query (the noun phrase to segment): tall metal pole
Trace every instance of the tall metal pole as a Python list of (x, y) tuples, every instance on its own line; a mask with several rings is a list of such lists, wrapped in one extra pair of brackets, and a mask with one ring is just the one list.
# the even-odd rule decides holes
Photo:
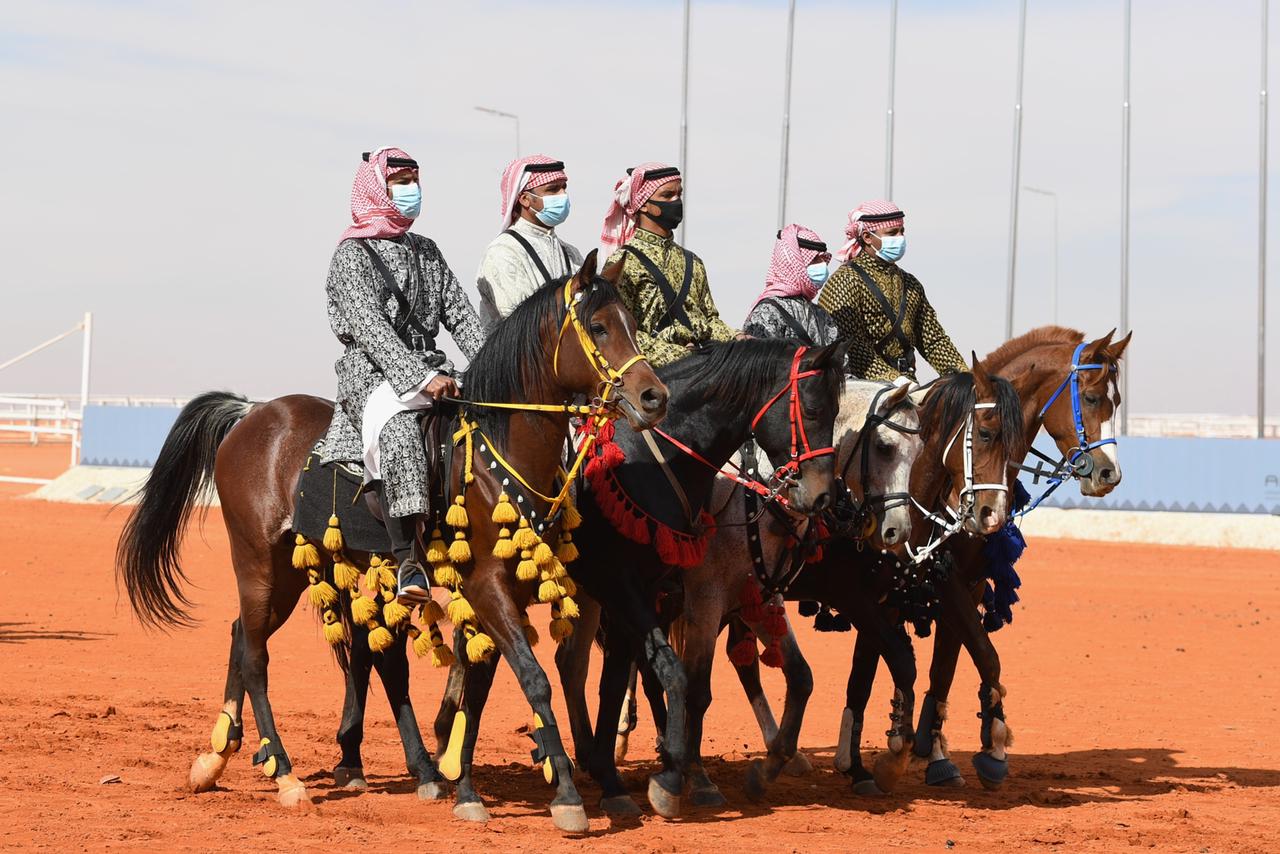
[(80, 395), (80, 419), (78, 432), (72, 444), (72, 465), (78, 464), (79, 460), (83, 434), (84, 414), (89, 401), (90, 376), (92, 344), (92, 312), (85, 312), (82, 324), (83, 332), (82, 371)]
[(790, 0), (788, 15), (786, 58), (784, 81), (784, 92), (779, 196), (778, 205), (778, 228), (781, 229), (786, 223), (787, 185), (788, 181), (790, 112), (794, 31), (796, 0)]
[[(678, 166), (686, 177), (688, 170), (687, 146), (688, 140), (688, 106), (690, 39), (690, 22), (691, 0), (684, 0), (683, 9), (683, 40), (681, 114), (680, 125), (680, 158)], [(684, 216), (679, 227), (678, 242), (683, 245), (685, 241), (685, 230), (688, 217), (687, 199), (686, 199)]]
[(1268, 0), (1261, 0), (1261, 15), (1260, 140), (1258, 271), (1257, 350), (1257, 438), (1265, 438), (1266, 428), (1266, 391), (1265, 387), (1266, 371), (1265, 347), (1266, 319), (1266, 263), (1268, 164), (1267, 152), (1268, 138), (1268, 110), (1267, 97), (1268, 75)]
[[(1124, 15), (1124, 39), (1122, 125), (1121, 204), (1121, 262), (1120, 285), (1120, 335), (1126, 334), (1129, 329), (1129, 261), (1130, 237), (1130, 123), (1131, 119), (1130, 100), (1131, 34), (1131, 0), (1125, 0)], [(1132, 365), (1121, 373), (1120, 435), (1127, 435), (1130, 400), (1128, 392), (1128, 381)]]
[(889, 38), (888, 93), (887, 101), (885, 186), (884, 199), (892, 200), (894, 140), (894, 122), (896, 63), (896, 30), (898, 6), (898, 0), (892, 0), (890, 17)]
[(1056, 325), (1058, 321), (1059, 251), (1059, 216), (1058, 197), (1057, 192), (1030, 186), (1023, 186), (1022, 189), (1028, 192), (1049, 197), (1053, 204), (1053, 249), (1052, 254), (1053, 272), (1051, 288), (1051, 302), (1052, 322)]
[(1019, 27), (1016, 95), (1014, 112), (1014, 132), (1010, 214), (1010, 229), (1007, 280), (1005, 339), (1013, 338), (1014, 302), (1017, 244), (1018, 210), (1020, 183), (1020, 165), (1022, 126), (1023, 75), (1025, 51), (1025, 32), (1027, 0), (1021, 0)]

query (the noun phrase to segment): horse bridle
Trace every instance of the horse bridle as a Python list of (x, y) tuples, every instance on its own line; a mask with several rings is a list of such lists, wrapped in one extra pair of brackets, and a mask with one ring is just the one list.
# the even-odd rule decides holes
[(973, 435), (976, 411), (996, 408), (995, 402), (974, 403), (963, 425), (959, 425), (945, 446), (941, 459), (944, 466), (956, 441), (963, 432), (963, 473), (965, 485), (959, 494), (956, 508), (944, 503), (943, 510), (952, 518), (949, 520), (931, 511), (912, 496), (911, 501), (924, 516), (935, 523), (935, 533), (928, 543), (919, 550), (913, 550), (909, 542), (905, 547), (913, 564), (921, 564), (948, 539), (960, 530), (971, 515), (976, 505), (976, 492), (989, 490), (1009, 493), (1007, 483), (975, 483), (973, 460)]
[(573, 279), (566, 283), (563, 291), (566, 314), (560, 328), (553, 354), (553, 373), (559, 377), (558, 360), (564, 337), (571, 325), (575, 331), (578, 341), (589, 364), (600, 378), (597, 396), (593, 402), (594, 407), (603, 408), (617, 405), (617, 400), (610, 400), (610, 396), (623, 385), (625, 373), (640, 362), (647, 361), (647, 357), (639, 352), (623, 364), (621, 368), (614, 369), (597, 345), (593, 336), (578, 315), (577, 306), (583, 295), (580, 290), (576, 295), (572, 291)]
[(1024, 471), (1033, 475), (1033, 485), (1043, 476), (1047, 484), (1045, 490), (1016, 515), (1024, 516), (1046, 499), (1068, 478), (1081, 479), (1091, 476), (1094, 464), (1090, 451), (1108, 445), (1119, 445), (1115, 437), (1100, 437), (1097, 441), (1089, 442), (1085, 431), (1081, 401), (1079, 373), (1084, 370), (1111, 370), (1111, 365), (1104, 363), (1080, 364), (1080, 358), (1087, 343), (1081, 342), (1073, 352), (1070, 368), (1067, 375), (1041, 409), (1037, 417), (1042, 423), (1047, 412), (1062, 395), (1064, 391), (1068, 391), (1072, 409), (1072, 415), (1077, 444), (1056, 460), (1033, 447), (1028, 448), (1028, 452), (1054, 468), (1046, 471), (1039, 462), (1033, 467), (1022, 464), (1009, 464), (1015, 471)]
[[(865, 488), (870, 479), (870, 464), (871, 442), (868, 436), (881, 427), (886, 427), (906, 435), (914, 435), (920, 432), (919, 427), (910, 427), (892, 420), (893, 413), (910, 402), (909, 396), (905, 396), (885, 413), (879, 413), (880, 402), (885, 395), (896, 391), (897, 386), (887, 385), (875, 393), (857, 438), (840, 474), (839, 482), (846, 492), (854, 510), (853, 516), (849, 523), (861, 540), (871, 535), (877, 514), (882, 516), (889, 510), (909, 504), (911, 497), (910, 492), (876, 493), (867, 492)], [(848, 471), (855, 455), (859, 456), (859, 484), (864, 488), (861, 500), (857, 499), (848, 488)]]

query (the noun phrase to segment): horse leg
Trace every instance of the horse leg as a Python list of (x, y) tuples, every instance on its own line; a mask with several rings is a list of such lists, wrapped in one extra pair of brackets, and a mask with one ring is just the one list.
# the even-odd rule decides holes
[(351, 625), (350, 630), (351, 641), (348, 666), (345, 678), (343, 713), (337, 736), (342, 755), (339, 764), (333, 771), (335, 785), (343, 788), (361, 790), (369, 788), (364, 774), (361, 752), (364, 730), (364, 720), (372, 663), (372, 655), (368, 645), (368, 629), (363, 626)]
[(779, 774), (798, 754), (798, 740), (804, 713), (813, 690), (813, 674), (799, 647), (794, 632), (788, 620), (786, 635), (779, 639), (779, 647), (782, 657), (782, 666), (786, 687), (782, 720), (775, 736), (768, 744), (768, 753), (763, 763), (753, 763), (747, 779), (747, 793), (755, 799), (764, 797), (766, 784), (775, 780)]
[[(664, 746), (668, 720), (668, 712), (662, 684), (648, 663), (642, 664), (633, 664), (631, 672), (628, 693), (628, 706), (626, 713), (630, 727), (634, 729), (636, 697), (637, 680), (638, 676), (653, 716), (656, 733), (654, 749), (660, 753)], [(620, 714), (619, 729), (623, 726), (624, 719)]]
[(837, 748), (834, 762), (836, 770), (851, 777), (854, 793), (865, 795), (881, 795), (885, 793), (876, 786), (871, 773), (862, 765), (861, 746), (864, 717), (880, 658), (880, 645), (873, 633), (859, 624), (846, 691), (846, 706), (843, 712)]
[(705, 716), (712, 699), (711, 673), (716, 642), (724, 609), (722, 603), (713, 597), (699, 597), (696, 602), (686, 601), (686, 611), (683, 617), (682, 659), (688, 682), (687, 722), (688, 730), (688, 772), (691, 802), (696, 806), (719, 807), (728, 802), (706, 773), (702, 760), (701, 748)]
[(663, 818), (674, 818), (679, 814), (688, 746), (686, 719), (687, 695), (687, 679), (682, 663), (669, 644), (666, 635), (659, 626), (651, 622), (644, 636), (643, 651), (645, 660), (664, 689), (666, 696), (667, 718), (661, 754), (664, 764), (663, 770), (650, 777), (648, 794), (651, 805)]
[[(634, 662), (630, 666), (624, 702), (617, 719), (615, 749), (615, 762), (620, 762), (624, 760), (629, 748), (629, 736), (638, 724), (638, 711), (637, 702), (638, 688), (637, 683), (638, 669)], [(659, 729), (659, 740), (661, 737), (661, 729)]]
[(454, 663), (450, 666), (445, 688), (442, 695), (440, 707), (434, 722), (434, 731), (437, 743), (437, 756), (443, 756), (449, 745), (449, 740), (456, 715), (461, 707), (464, 691), (466, 667), (463, 663), (463, 656), (465, 645), (461, 628), (454, 627), (453, 646), (457, 653)]
[[(445, 740), (445, 747), (440, 753), (440, 764), (446, 778), (455, 780), (457, 788), (453, 814), (462, 820), (483, 823), (489, 820), (488, 811), (473, 785), (473, 770), (474, 748), (477, 740), (481, 716), (487, 701), (499, 658), (495, 654), (486, 661), (455, 665), (461, 675), (461, 689), (459, 701), (452, 721), (450, 735)], [(456, 644), (459, 663), (465, 653), (465, 643)], [(462, 634), (460, 629), (454, 633), (459, 640)]]
[(240, 620), (236, 619), (231, 625), (231, 640), (227, 678), (224, 691), (224, 704), (216, 720), (210, 739), (212, 751), (198, 755), (190, 771), (188, 785), (193, 794), (212, 790), (224, 772), (231, 755), (239, 751), (242, 745), (243, 735), (242, 710), (245, 693), (244, 681), (240, 669), (243, 641)]
[(601, 809), (611, 815), (618, 817), (638, 816), (641, 810), (630, 797), (617, 771), (615, 750), (616, 736), (614, 725), (618, 719), (635, 659), (635, 652), (622, 636), (622, 632), (616, 628), (605, 635), (604, 655), (600, 680), (597, 719), (592, 746), (588, 756), (587, 771), (602, 788)]
[(894, 790), (909, 766), (914, 738), (914, 684), (916, 676), (914, 649), (904, 627), (900, 624), (889, 624), (886, 620), (880, 627), (881, 653), (893, 679), (895, 692), (891, 701), (890, 728), (886, 733), (888, 737), (888, 752), (880, 755), (873, 766), (873, 775), (876, 786), (886, 793)]
[(946, 620), (936, 621), (928, 691), (923, 700), (913, 748), (915, 756), (929, 760), (925, 775), (926, 784), (934, 786), (964, 786), (964, 778), (949, 756), (947, 741), (942, 731), (948, 712), (947, 698), (954, 678), (961, 644), (959, 637)]
[(409, 695), (409, 665), (406, 649), (407, 634), (399, 633), (395, 643), (374, 660), (398, 729), (405, 754), (407, 771), (418, 779), (417, 796), (422, 800), (438, 800), (445, 796), (444, 782), (425, 746)]
[[(600, 618), (600, 606), (595, 600), (583, 593), (575, 598), (579, 605), (580, 615), (575, 623), (574, 632), (557, 646), (555, 657), (575, 749), (576, 763), (586, 769), (593, 746), (593, 733), (585, 693), (585, 688), (589, 670), (591, 644), (597, 634)], [(622, 741), (625, 751), (625, 737)]]

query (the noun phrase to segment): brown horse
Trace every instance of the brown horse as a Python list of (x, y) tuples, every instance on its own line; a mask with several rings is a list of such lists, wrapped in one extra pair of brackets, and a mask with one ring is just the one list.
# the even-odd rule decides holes
[[(179, 555), (184, 529), (197, 502), (216, 485), (230, 542), (240, 601), (240, 618), (234, 622), (224, 703), (212, 737), (213, 752), (197, 757), (189, 782), (195, 791), (211, 788), (243, 741), (241, 707), (247, 690), (263, 746), (255, 760), (277, 782), (281, 804), (292, 807), (309, 799), (282, 746), (267, 695), (267, 640), (289, 618), (308, 579), (292, 565), (294, 486), (308, 453), (329, 424), (333, 404), (320, 398), (294, 395), (255, 405), (231, 394), (208, 393), (188, 403), (169, 434), (118, 546), (117, 571), (140, 621), (158, 627), (191, 623)], [(636, 429), (654, 426), (665, 415), (667, 391), (645, 362), (637, 360), (633, 319), (619, 301), (615, 287), (620, 264), (597, 276), (594, 251), (574, 277), (545, 285), (494, 330), (465, 377), (468, 393), (488, 403), (545, 404), (549, 412), (525, 412), (462, 406), (462, 413), (483, 431), (492, 447), (482, 448), (478, 460), (501, 451), (510, 468), (539, 490), (553, 491), (569, 424), (563, 403), (578, 394), (599, 395), (603, 384), (618, 391), (621, 408)], [(472, 620), (513, 665), (539, 724), (554, 729), (549, 683), (530, 651), (522, 612), (539, 584), (517, 580), (516, 559), (494, 558), (492, 548), (503, 532), (490, 517), (504, 492), (518, 493), (485, 466), (477, 466), (462, 503), (469, 518), (474, 568), (458, 566), (474, 616)], [(409, 701), (403, 634), (376, 658), (398, 721), (411, 771), (420, 781), (419, 796), (440, 797), (439, 773), (424, 746)], [(551, 808), (557, 827), (584, 831), (587, 822), (566, 755), (549, 744), (548, 757), (559, 787)], [(468, 455), (454, 454), (450, 482), (458, 483)], [(608, 365), (631, 366), (624, 377)], [(353, 557), (366, 568), (368, 555)]]

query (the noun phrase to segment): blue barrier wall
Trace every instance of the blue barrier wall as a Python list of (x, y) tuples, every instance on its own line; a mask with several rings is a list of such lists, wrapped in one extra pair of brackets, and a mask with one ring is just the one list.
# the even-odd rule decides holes
[(90, 465), (151, 467), (169, 431), (181, 410), (177, 407), (142, 407), (91, 405), (85, 408), (82, 429), (81, 464)]
[[(1280, 514), (1280, 440), (1121, 437), (1118, 458), (1123, 476), (1121, 484), (1105, 499), (1082, 497), (1077, 483), (1064, 483), (1042, 506), (1068, 508)], [(1035, 446), (1056, 458), (1059, 454), (1042, 434)], [(1025, 472), (1021, 478), (1034, 497), (1043, 488), (1033, 486)]]

